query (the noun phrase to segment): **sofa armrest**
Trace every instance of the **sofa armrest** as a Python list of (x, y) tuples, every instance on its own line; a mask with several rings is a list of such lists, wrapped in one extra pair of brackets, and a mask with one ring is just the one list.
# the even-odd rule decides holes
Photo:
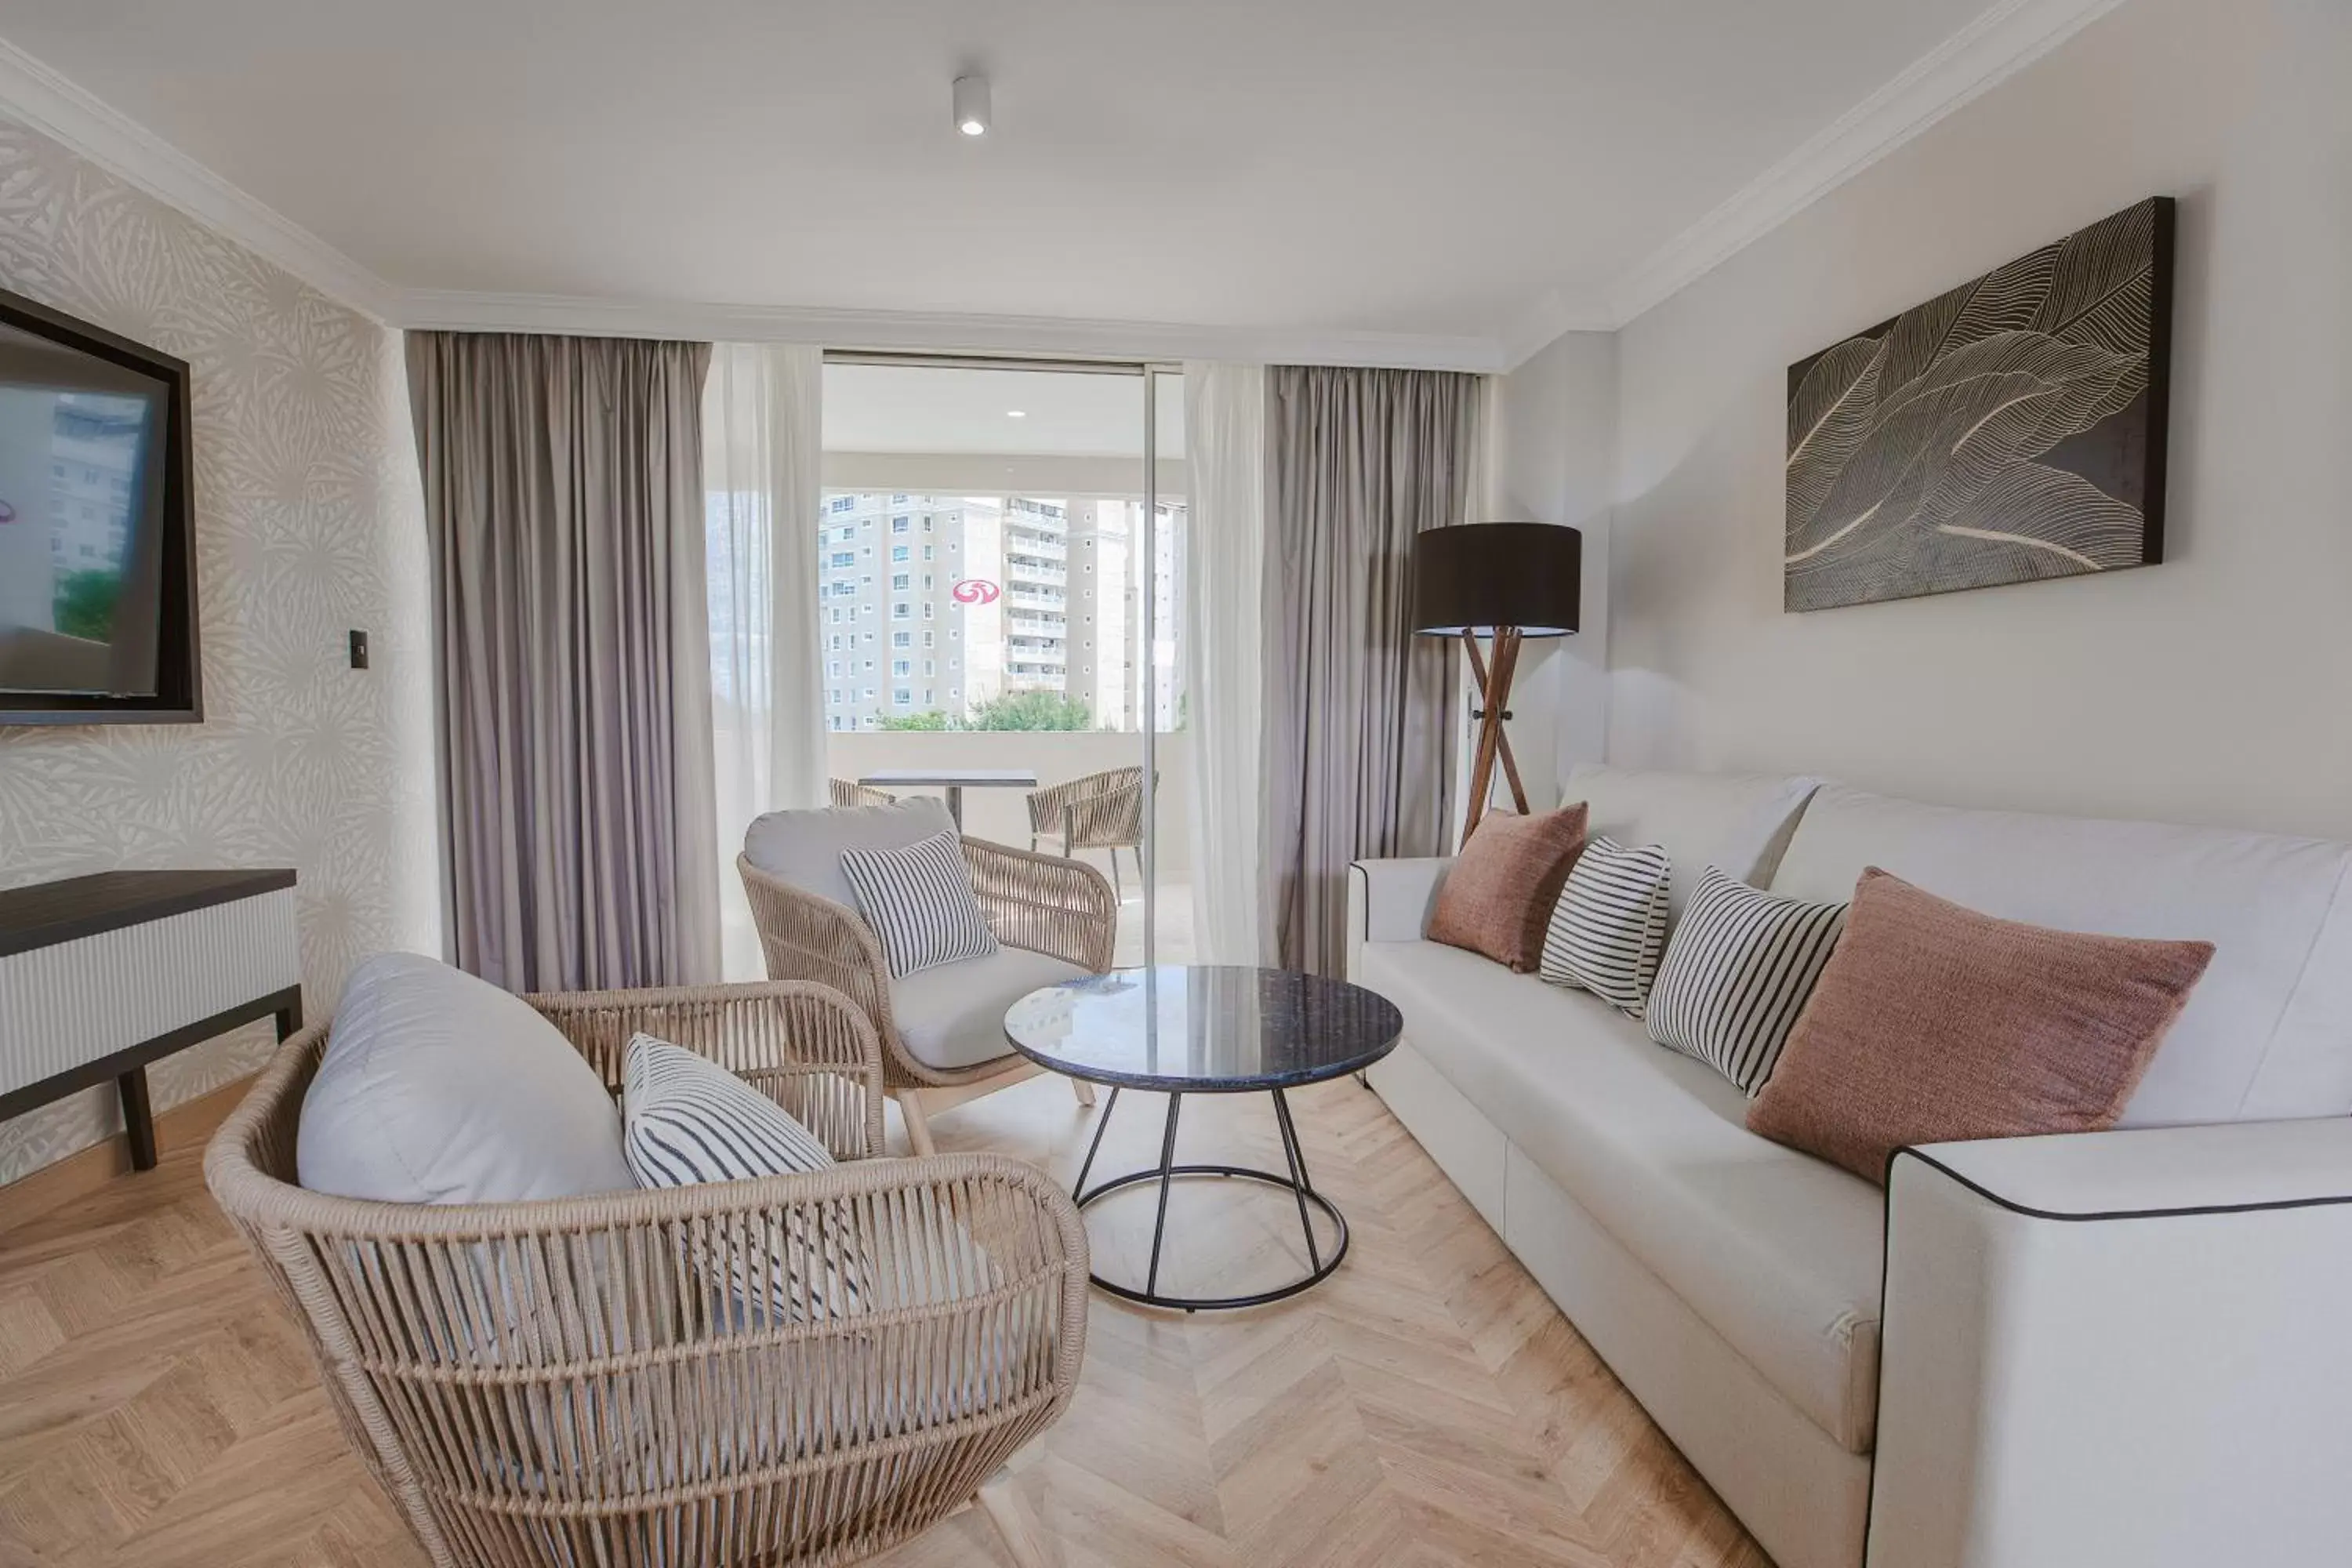
[(2136, 1131), (1930, 1146), (1900, 1152), (1890, 1163), (1880, 1402), (1868, 1562), (1925, 1568), (2130, 1563), (2138, 1567), (2325, 1560), (2352, 1536), (2352, 1421), (2345, 1414), (2352, 1359), (2352, 1121), (2332, 1120)]
[(1350, 942), (1400, 942), (1420, 940), (1442, 884), (1454, 862), (1452, 857), (1359, 860), (1351, 864), (1349, 880), (1349, 930)]

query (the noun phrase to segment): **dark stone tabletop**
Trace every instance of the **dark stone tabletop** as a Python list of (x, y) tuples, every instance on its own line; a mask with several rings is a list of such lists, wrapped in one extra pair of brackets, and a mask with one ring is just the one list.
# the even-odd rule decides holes
[(1055, 1071), (1096, 1082), (1150, 1089), (1200, 1093), (1260, 1090), (1309, 1084), (1360, 1070), (1389, 1053), (1402, 1034), (1402, 1015), (1390, 1001), (1358, 985), (1300, 973), (1241, 966), (1161, 965), (1121, 970), (1034, 991), (1015, 1003), (1005, 1016), (1006, 1037), (1018, 1051)]

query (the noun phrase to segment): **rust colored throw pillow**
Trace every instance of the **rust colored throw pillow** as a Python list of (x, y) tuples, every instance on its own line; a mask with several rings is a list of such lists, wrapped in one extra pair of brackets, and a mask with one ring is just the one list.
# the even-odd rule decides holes
[(1827, 1159), (1880, 1184), (1892, 1152), (1906, 1144), (2101, 1130), (2113, 1125), (2211, 957), (2212, 944), (2067, 932), (1987, 916), (1939, 899), (1874, 866), (1859, 880), (1843, 936), (1746, 1120), (1750, 1131)]
[(1550, 813), (1522, 816), (1500, 811), (1486, 813), (1443, 883), (1427, 931), (1429, 940), (1476, 952), (1521, 973), (1537, 969), (1552, 909), (1584, 843), (1587, 806), (1580, 803)]

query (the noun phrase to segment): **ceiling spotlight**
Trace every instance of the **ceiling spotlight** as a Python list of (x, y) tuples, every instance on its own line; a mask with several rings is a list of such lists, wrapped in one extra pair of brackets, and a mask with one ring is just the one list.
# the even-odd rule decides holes
[(971, 75), (956, 78), (953, 83), (953, 103), (955, 121), (960, 132), (968, 138), (983, 136), (991, 127), (991, 96), (988, 79), (983, 76)]
[(1026, 417), (1026, 411), (1019, 409), (1006, 410), (1008, 417), (1018, 419)]

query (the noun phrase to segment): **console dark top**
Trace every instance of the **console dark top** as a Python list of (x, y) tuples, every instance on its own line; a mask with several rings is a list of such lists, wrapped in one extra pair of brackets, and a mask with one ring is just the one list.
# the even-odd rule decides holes
[(1063, 1074), (1108, 1084), (1185, 1092), (1220, 1092), (1293, 1087), (1358, 1071), (1389, 1053), (1402, 1034), (1402, 1016), (1389, 1000), (1352, 984), (1300, 973), (1241, 966), (1161, 965), (1148, 969), (1126, 969), (1041, 989), (1015, 1003), (1005, 1017), (1006, 1038), (1022, 1053)]
[(0, 890), (0, 956), (13, 955), (296, 885), (296, 872), (290, 868), (189, 870), (118, 870)]

